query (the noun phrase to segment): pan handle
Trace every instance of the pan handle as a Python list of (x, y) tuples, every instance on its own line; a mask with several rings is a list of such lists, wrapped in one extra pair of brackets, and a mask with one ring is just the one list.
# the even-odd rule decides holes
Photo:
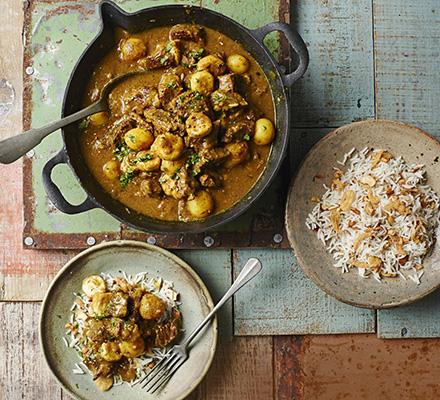
[(64, 149), (63, 149), (45, 164), (42, 173), (42, 177), (43, 185), (48, 196), (57, 209), (66, 214), (78, 214), (98, 207), (89, 196), (85, 201), (78, 205), (73, 205), (68, 202), (63, 195), (58, 187), (53, 181), (51, 177), (52, 171), (55, 166), (62, 163), (67, 163), (67, 156)]
[(309, 56), (307, 48), (303, 40), (296, 30), (295, 30), (288, 24), (281, 22), (273, 22), (257, 29), (251, 31), (254, 37), (264, 46), (263, 40), (268, 33), (275, 31), (282, 31), (285, 35), (289, 43), (292, 47), (299, 57), (299, 65), (296, 70), (289, 74), (281, 74), (284, 83), (287, 87), (291, 87), (295, 81), (299, 79), (305, 72), (309, 63)]

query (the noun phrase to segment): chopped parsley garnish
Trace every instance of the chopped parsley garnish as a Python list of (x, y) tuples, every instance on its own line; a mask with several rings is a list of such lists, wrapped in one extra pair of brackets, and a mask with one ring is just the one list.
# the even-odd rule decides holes
[(167, 88), (175, 88), (173, 89), (177, 88), (178, 85), (177, 84), (173, 82), (174, 83), (166, 83), (165, 86)]
[(191, 100), (187, 103), (188, 107), (192, 108), (196, 107), (196, 103), (192, 100)]
[(90, 122), (90, 120), (88, 119), (84, 119), (79, 123), (78, 128), (81, 129), (85, 129), (89, 126)]
[(163, 64), (168, 60), (165, 58), (161, 58), (160, 61), (161, 64)]
[(193, 176), (197, 176), (199, 172), (197, 170), (193, 169), (194, 170), (190, 170), (190, 174)]
[(61, 319), (62, 318), (61, 315), (58, 314), (57, 317)]
[(171, 177), (171, 179), (175, 180), (179, 179), (179, 175), (175, 172), (174, 172)]
[(134, 144), (136, 141), (136, 137), (133, 135), (127, 135), (127, 136)]
[(126, 188), (129, 183), (131, 182), (134, 177), (134, 171), (130, 170), (124, 174), (119, 177), (120, 185), (122, 188)]
[(183, 62), (181, 62), (181, 65), (186, 68), (189, 68), (189, 65)]
[(150, 160), (154, 158), (154, 155), (153, 155), (149, 153), (148, 153), (144, 155), (139, 157), (138, 160), (139, 161), (146, 161)]
[(247, 141), (251, 140), (250, 139), (249, 135), (247, 134), (245, 135), (244, 135), (243, 139)]
[(173, 46), (171, 42), (166, 46), (165, 51), (167, 52), (171, 51), (171, 50)]
[(196, 52), (192, 52), (188, 55), (191, 57), (195, 59), (201, 58), (200, 57), (203, 55), (204, 49), (202, 48), (200, 49)]
[(166, 178), (160, 178), (159, 181), (160, 184), (162, 184), (166, 182)]
[(186, 164), (185, 164), (187, 168), (192, 165), (196, 164), (199, 160), (199, 155), (196, 153), (192, 153), (188, 158)]
[(195, 100), (201, 100), (203, 99), (203, 95), (201, 93), (197, 92), (196, 91), (196, 95), (192, 98)]
[(125, 143), (122, 142), (117, 144), (116, 148), (113, 152), (116, 158), (120, 161), (122, 161), (123, 158), (130, 153), (130, 149), (128, 147)]

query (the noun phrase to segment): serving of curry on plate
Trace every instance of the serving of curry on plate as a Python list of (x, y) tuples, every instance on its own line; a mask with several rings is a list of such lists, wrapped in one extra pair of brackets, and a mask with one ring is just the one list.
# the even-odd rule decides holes
[(88, 85), (85, 104), (89, 104), (98, 98), (101, 90), (109, 80), (126, 72), (144, 70), (149, 73), (130, 77), (113, 89), (109, 97), (110, 113), (98, 113), (81, 122), (81, 147), (87, 164), (100, 185), (116, 199), (131, 209), (154, 218), (173, 221), (189, 221), (204, 218), (225, 211), (245, 196), (264, 170), (275, 134), (272, 94), (264, 73), (255, 61), (240, 45), (221, 33), (205, 27), (193, 25), (177, 25), (172, 27), (159, 27), (141, 33), (131, 34), (121, 30), (116, 31), (117, 46), (96, 67)]

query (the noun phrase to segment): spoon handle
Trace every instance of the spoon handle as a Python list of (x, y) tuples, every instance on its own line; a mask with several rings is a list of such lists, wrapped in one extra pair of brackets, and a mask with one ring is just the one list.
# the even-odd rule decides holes
[(75, 113), (41, 128), (33, 129), (0, 141), (0, 163), (5, 164), (9, 164), (15, 161), (39, 144), (42, 140), (44, 138), (54, 131), (97, 112), (103, 111), (105, 109), (105, 105), (101, 102), (97, 102)]

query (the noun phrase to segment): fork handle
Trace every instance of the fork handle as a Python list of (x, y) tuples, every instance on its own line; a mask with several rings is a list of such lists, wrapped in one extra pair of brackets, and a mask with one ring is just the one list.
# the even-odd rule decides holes
[(182, 346), (187, 347), (197, 335), (201, 330), (212, 318), (215, 314), (224, 304), (230, 298), (242, 287), (259, 273), (262, 267), (261, 262), (255, 258), (250, 258), (247, 262), (239, 275), (232, 285), (222, 298), (205, 318), (195, 329), (189, 336), (181, 345)]

